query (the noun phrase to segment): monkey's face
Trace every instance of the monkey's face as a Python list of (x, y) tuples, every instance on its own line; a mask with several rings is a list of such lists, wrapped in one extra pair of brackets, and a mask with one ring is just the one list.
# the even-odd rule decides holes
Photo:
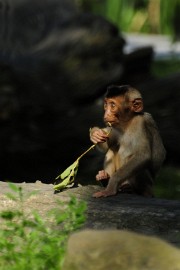
[(120, 123), (126, 121), (128, 117), (129, 119), (130, 108), (122, 95), (117, 97), (109, 98), (105, 98), (104, 103), (104, 119), (105, 123), (110, 122), (112, 126), (118, 126)]

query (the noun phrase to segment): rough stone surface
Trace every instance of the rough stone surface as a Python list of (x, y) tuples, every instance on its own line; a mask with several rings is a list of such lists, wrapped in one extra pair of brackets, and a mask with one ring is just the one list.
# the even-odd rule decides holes
[(166, 270), (180, 270), (180, 251), (172, 246), (156, 238), (144, 236), (141, 236), (137, 234), (124, 231), (110, 230), (97, 231), (87, 230), (72, 235), (69, 240), (65, 262), (63, 266), (63, 270), (95, 270), (107, 270), (111, 269), (116, 270)]
[[(23, 188), (25, 194), (36, 190), (38, 193), (28, 198), (25, 204), (25, 211), (38, 210), (42, 216), (46, 217), (47, 212), (56, 206), (57, 199), (64, 201), (68, 201), (70, 194), (71, 194), (78, 198), (87, 201), (87, 219), (84, 228), (93, 229), (109, 229), (128, 230), (148, 235), (157, 236), (175, 245), (180, 246), (180, 201), (167, 200), (156, 198), (149, 199), (138, 196), (125, 194), (119, 194), (116, 196), (105, 198), (95, 199), (91, 195), (102, 187), (94, 185), (82, 186), (65, 190), (61, 193), (53, 194), (53, 184), (44, 184), (39, 181), (35, 183), (26, 183), (16, 184)], [(8, 199), (5, 195), (9, 190), (8, 184), (4, 182), (0, 182), (0, 211), (6, 207), (13, 206), (14, 202)]]

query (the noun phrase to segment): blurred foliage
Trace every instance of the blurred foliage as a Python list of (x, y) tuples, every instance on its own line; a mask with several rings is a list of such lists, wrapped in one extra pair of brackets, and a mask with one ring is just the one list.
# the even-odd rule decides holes
[(180, 170), (173, 167), (165, 167), (164, 169), (163, 167), (156, 179), (156, 182), (154, 188), (155, 197), (170, 199), (180, 199)]
[(29, 214), (25, 211), (25, 203), (29, 196), (34, 194), (28, 194), (26, 198), (22, 188), (10, 183), (9, 185), (12, 190), (12, 192), (7, 193), (7, 197), (14, 202), (14, 206), (0, 211), (0, 270), (29, 270), (27, 269), (40, 270), (44, 269), (53, 270), (60, 270), (63, 263), (67, 240), (71, 233), (81, 228), (85, 221), (85, 215), (86, 205), (84, 201), (79, 201), (74, 197), (70, 197), (69, 202), (57, 201), (57, 208), (53, 208), (50, 212), (47, 213), (47, 218), (41, 217), (40, 213), (32, 210)]
[(180, 0), (175, 0), (171, 1), (167, 0), (76, 0), (82, 10), (87, 11), (93, 12), (95, 14), (101, 15), (114, 23), (121, 31), (128, 32), (139, 32), (144, 33), (163, 34), (170, 35), (175, 40), (179, 34), (179, 20)]

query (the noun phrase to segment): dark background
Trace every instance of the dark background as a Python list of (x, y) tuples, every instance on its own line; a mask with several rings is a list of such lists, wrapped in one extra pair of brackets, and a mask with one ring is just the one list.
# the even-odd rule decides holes
[[(102, 119), (103, 112), (102, 107), (102, 98), (107, 86), (111, 84), (131, 84), (142, 92), (145, 104), (145, 110), (152, 114), (158, 125), (167, 151), (167, 157), (164, 166), (179, 167), (180, 149), (180, 69), (167, 76), (159, 78), (152, 73), (152, 65), (154, 53), (152, 46), (139, 48), (130, 53), (125, 54), (123, 49), (127, 41), (117, 27), (102, 17), (86, 12), (80, 11), (74, 1), (54, 0), (37, 1), (33, 0), (0, 0), (0, 176), (2, 181), (7, 180), (17, 182), (25, 181), (32, 182), (39, 179), (47, 183), (53, 182), (55, 177), (91, 145), (89, 138), (89, 127), (96, 125), (103, 126)], [(93, 150), (80, 162), (79, 177), (83, 183), (92, 182), (96, 171), (100, 168), (103, 157)]]

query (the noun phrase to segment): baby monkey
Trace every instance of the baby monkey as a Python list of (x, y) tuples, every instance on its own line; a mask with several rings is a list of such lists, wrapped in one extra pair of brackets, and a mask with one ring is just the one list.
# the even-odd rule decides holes
[(107, 187), (103, 190), (95, 193), (92, 197), (104, 197), (116, 195), (118, 192), (133, 193), (148, 197), (153, 197), (153, 182), (165, 158), (166, 154), (158, 129), (155, 122), (150, 114), (143, 111), (143, 100), (140, 92), (136, 89), (128, 85), (119, 86), (113, 85), (107, 88), (104, 100), (104, 121), (106, 125), (111, 126), (104, 129), (93, 127), (90, 132), (90, 139), (96, 146), (99, 150), (105, 152), (104, 169), (99, 171), (96, 177), (97, 181), (107, 182)]

